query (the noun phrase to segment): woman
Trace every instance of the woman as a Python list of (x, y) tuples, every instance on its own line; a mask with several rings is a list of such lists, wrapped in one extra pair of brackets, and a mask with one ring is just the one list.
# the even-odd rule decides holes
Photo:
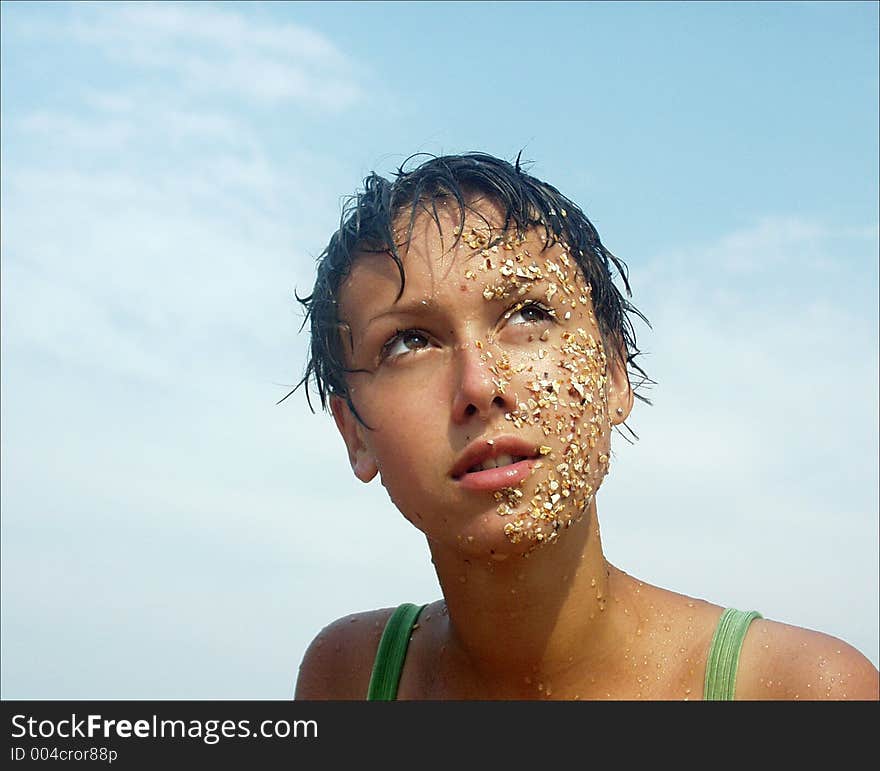
[[(444, 598), (423, 607), (406, 605), (356, 614), (330, 623), (311, 643), (300, 666), (296, 699), (878, 699), (878, 671), (864, 655), (840, 639), (648, 585), (607, 562), (602, 549), (596, 495), (609, 469), (612, 429), (623, 426), (648, 379), (640, 366), (632, 316), (644, 318), (629, 302), (625, 266), (607, 250), (582, 210), (551, 186), (492, 156), (475, 154), (431, 158), (390, 182), (373, 174), (343, 216), (342, 224), (321, 256), (314, 292), (304, 300), (311, 326), (311, 356), (301, 385), (313, 380), (323, 406), (329, 406), (347, 449), (353, 473), (366, 483), (378, 475), (395, 505), (426, 536)], [(614, 270), (621, 275), (627, 297), (612, 282)]]

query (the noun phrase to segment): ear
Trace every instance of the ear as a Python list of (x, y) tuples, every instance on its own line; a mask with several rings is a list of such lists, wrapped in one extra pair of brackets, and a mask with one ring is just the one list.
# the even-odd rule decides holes
[(366, 483), (372, 480), (378, 472), (378, 466), (364, 440), (364, 428), (353, 414), (347, 402), (338, 396), (332, 396), (330, 400), (331, 411), (338, 429), (346, 445), (351, 467), (356, 477)]
[(634, 393), (628, 375), (625, 355), (620, 349), (613, 350), (607, 360), (607, 389), (609, 418), (612, 425), (617, 425), (625, 421), (633, 408), (634, 400)]

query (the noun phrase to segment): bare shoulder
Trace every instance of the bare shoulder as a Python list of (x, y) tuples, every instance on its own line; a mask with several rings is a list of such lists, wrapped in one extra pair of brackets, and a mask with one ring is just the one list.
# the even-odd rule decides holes
[(366, 697), (374, 659), (383, 630), (394, 608), (385, 608), (351, 614), (336, 620), (324, 627), (315, 637), (307, 648), (299, 668), (294, 696), (295, 700), (362, 700)]
[(751, 626), (743, 644), (738, 672), (736, 698), (748, 700), (880, 700), (880, 676), (876, 667), (864, 654), (845, 641), (825, 633), (766, 619), (756, 619)]

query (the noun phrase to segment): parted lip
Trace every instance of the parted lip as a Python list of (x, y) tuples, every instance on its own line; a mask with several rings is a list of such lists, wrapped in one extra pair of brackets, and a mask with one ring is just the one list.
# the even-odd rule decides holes
[(498, 436), (500, 437), (480, 438), (470, 443), (462, 452), (451, 469), (450, 476), (454, 479), (458, 479), (468, 472), (470, 468), (481, 463), (485, 460), (503, 455), (519, 456), (532, 459), (539, 456), (538, 446), (513, 436)]

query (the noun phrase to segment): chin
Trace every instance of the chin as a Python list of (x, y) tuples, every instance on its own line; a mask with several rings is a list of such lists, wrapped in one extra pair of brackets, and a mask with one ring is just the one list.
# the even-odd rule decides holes
[[(536, 522), (526, 515), (518, 518), (514, 515), (500, 516), (494, 511), (478, 515), (469, 525), (458, 528), (454, 535), (451, 531), (431, 532), (422, 527), (433, 551), (439, 549), (460, 554), (464, 559), (485, 561), (494, 564), (520, 560), (548, 549), (552, 549), (567, 538), (583, 538), (588, 518), (589, 501), (580, 515), (573, 514), (559, 522), (555, 528), (548, 522)], [(518, 529), (509, 527), (519, 523)]]
[[(603, 474), (585, 480), (580, 495), (536, 518), (530, 514), (528, 506), (520, 502), (509, 507), (499, 505), (499, 498), (492, 498), (478, 502), (472, 499), (465, 502), (457, 496), (450, 496), (442, 501), (434, 500), (426, 508), (424, 497), (418, 501), (406, 500), (407, 496), (395, 496), (392, 490), (388, 490), (393, 502), (409, 521), (426, 536), (432, 550), (440, 549), (447, 552), (458, 552), (466, 559), (486, 559), (496, 562), (502, 562), (514, 556), (525, 557), (554, 546), (561, 540), (571, 538), (583, 538), (591, 506), (598, 488), (604, 480)], [(533, 485), (524, 486), (524, 501), (532, 501)]]

